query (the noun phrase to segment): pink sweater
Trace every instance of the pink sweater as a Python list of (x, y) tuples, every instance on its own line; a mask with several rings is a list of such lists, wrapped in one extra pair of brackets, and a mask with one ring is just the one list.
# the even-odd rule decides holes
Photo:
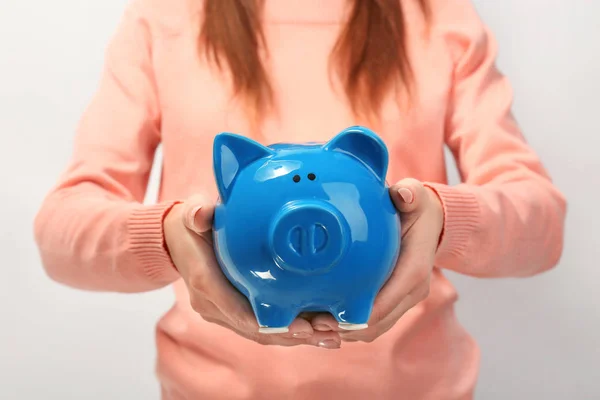
[[(428, 40), (416, 2), (404, 1), (408, 20), (409, 52), (416, 75), (416, 102), (409, 112), (402, 111), (391, 101), (386, 103), (379, 132), (389, 147), (391, 159), (388, 178), (391, 183), (408, 176), (430, 183), (441, 197), (445, 212), (445, 225), (429, 297), (405, 315), (392, 330), (373, 343), (346, 343), (335, 351), (303, 346), (290, 348), (257, 345), (203, 319), (190, 308), (187, 291), (165, 251), (161, 220), (172, 204), (200, 191), (216, 198), (211, 162), (212, 137), (221, 130), (247, 134), (249, 129), (240, 105), (229, 100), (227, 83), (196, 56), (201, 0), (135, 0), (129, 7), (107, 51), (105, 68), (100, 85), (77, 130), (73, 156), (64, 174), (44, 202), (35, 222), (35, 233), (45, 268), (52, 279), (81, 289), (140, 293), (173, 284), (176, 295), (175, 305), (157, 324), (157, 372), (165, 399), (466, 399), (472, 396), (477, 377), (479, 354), (477, 345), (457, 321), (453, 307), (458, 295), (443, 274), (444, 269), (479, 277), (525, 277), (547, 270), (557, 263), (562, 252), (565, 199), (554, 186), (533, 150), (527, 145), (511, 113), (512, 89), (494, 64), (498, 46), (468, 0), (431, 0), (432, 18)], [(326, 140), (354, 122), (341, 93), (330, 88), (326, 61), (343, 19), (345, 0), (266, 0), (265, 28), (271, 54), (270, 69), (279, 101), (280, 118), (268, 118), (261, 139), (265, 143)], [(162, 143), (164, 159), (159, 201), (155, 206), (142, 204), (156, 148)], [(444, 144), (453, 152), (463, 182), (455, 187), (446, 185)]]

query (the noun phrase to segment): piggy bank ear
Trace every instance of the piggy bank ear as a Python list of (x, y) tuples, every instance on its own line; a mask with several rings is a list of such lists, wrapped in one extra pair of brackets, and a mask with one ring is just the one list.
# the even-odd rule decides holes
[(360, 126), (353, 126), (341, 132), (323, 146), (325, 150), (334, 151), (340, 151), (356, 158), (369, 168), (381, 181), (385, 181), (388, 165), (388, 152), (385, 143), (374, 132), (367, 128)]
[(230, 133), (221, 133), (215, 136), (213, 147), (213, 166), (216, 182), (220, 197), (223, 203), (227, 201), (236, 178), (241, 171), (248, 165), (257, 160), (274, 154), (274, 151), (246, 137)]

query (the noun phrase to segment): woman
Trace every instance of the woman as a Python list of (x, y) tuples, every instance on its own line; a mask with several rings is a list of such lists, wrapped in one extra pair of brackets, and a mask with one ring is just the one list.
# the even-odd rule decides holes
[[(524, 139), (511, 113), (512, 90), (495, 65), (497, 43), (468, 0), (335, 0), (323, 1), (225, 0), (133, 0), (109, 47), (102, 82), (77, 131), (72, 162), (42, 205), (34, 229), (45, 268), (52, 279), (81, 289), (126, 292), (147, 291), (173, 284), (176, 295), (175, 305), (159, 322), (157, 331), (158, 373), (164, 399), (471, 399), (477, 379), (479, 353), (476, 345), (454, 316), (457, 294), (442, 272), (446, 269), (477, 277), (526, 277), (556, 266), (562, 250), (565, 201)], [(299, 315), (287, 333), (261, 333), (247, 302), (223, 277), (211, 252), (210, 233), (216, 191), (212, 173), (212, 140), (219, 131), (245, 133), (264, 143), (325, 141), (347, 126), (365, 124), (379, 132), (390, 150), (391, 196), (403, 218), (402, 253), (391, 279), (379, 294), (367, 329), (352, 331), (341, 329), (330, 315)], [(162, 143), (164, 160), (158, 205), (142, 205), (155, 150)], [(451, 149), (462, 177), (461, 185), (447, 186), (443, 145)]]

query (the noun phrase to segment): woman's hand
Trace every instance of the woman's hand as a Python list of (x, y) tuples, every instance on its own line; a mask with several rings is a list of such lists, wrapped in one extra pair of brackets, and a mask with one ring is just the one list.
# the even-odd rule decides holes
[(212, 227), (215, 204), (200, 196), (194, 196), (184, 203), (175, 205), (166, 216), (163, 225), (166, 244), (174, 264), (188, 287), (192, 308), (207, 321), (227, 328), (246, 338), (262, 344), (290, 346), (304, 344), (330, 348), (339, 348), (341, 340), (337, 332), (314, 332), (310, 322), (303, 318), (297, 318), (291, 325), (287, 334), (261, 334), (255, 317), (249, 302), (227, 279), (220, 269), (213, 250)]
[(390, 187), (391, 197), (401, 217), (402, 240), (400, 256), (393, 273), (376, 298), (367, 329), (355, 331), (343, 331), (331, 315), (321, 314), (314, 318), (312, 323), (315, 330), (332, 331), (340, 332), (342, 340), (371, 342), (389, 330), (403, 314), (428, 296), (435, 255), (443, 227), (444, 214), (442, 205), (436, 193), (415, 179), (405, 179)]

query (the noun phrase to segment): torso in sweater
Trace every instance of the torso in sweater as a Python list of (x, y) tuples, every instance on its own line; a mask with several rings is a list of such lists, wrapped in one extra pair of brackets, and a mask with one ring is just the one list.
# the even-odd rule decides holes
[[(222, 328), (205, 322), (191, 310), (185, 284), (176, 283), (177, 304), (159, 324), (159, 375), (185, 398), (236, 399), (423, 399), (463, 398), (472, 390), (477, 370), (477, 347), (455, 320), (452, 306), (456, 293), (440, 271), (436, 271), (429, 298), (402, 318), (392, 331), (371, 344), (345, 343), (340, 351), (327, 351), (305, 347), (285, 348), (265, 347), (248, 341)], [(327, 2), (267, 1), (264, 27), (270, 54), (268, 63), (278, 102), (279, 116), (268, 118), (258, 139), (266, 144), (280, 142), (325, 141), (344, 128), (356, 123), (346, 104), (343, 91), (330, 87), (328, 58), (341, 26), (345, 1), (334, 0)], [(226, 131), (249, 135), (249, 128), (239, 103), (231, 100), (226, 81), (197, 57), (197, 27), (192, 24), (175, 35), (164, 35), (157, 31), (153, 52), (157, 74), (156, 80), (162, 108), (163, 179), (160, 198), (184, 198), (196, 192), (208, 193), (216, 199), (210, 150), (215, 133)], [(390, 151), (389, 182), (410, 176), (425, 181), (444, 182), (446, 175), (443, 153), (445, 120), (453, 67), (451, 56), (440, 40), (427, 43), (421, 19), (417, 13), (411, 31), (411, 56), (419, 89), (416, 108), (404, 110), (391, 95), (384, 104), (378, 133), (383, 137)], [(407, 6), (409, 15), (419, 11)]]

